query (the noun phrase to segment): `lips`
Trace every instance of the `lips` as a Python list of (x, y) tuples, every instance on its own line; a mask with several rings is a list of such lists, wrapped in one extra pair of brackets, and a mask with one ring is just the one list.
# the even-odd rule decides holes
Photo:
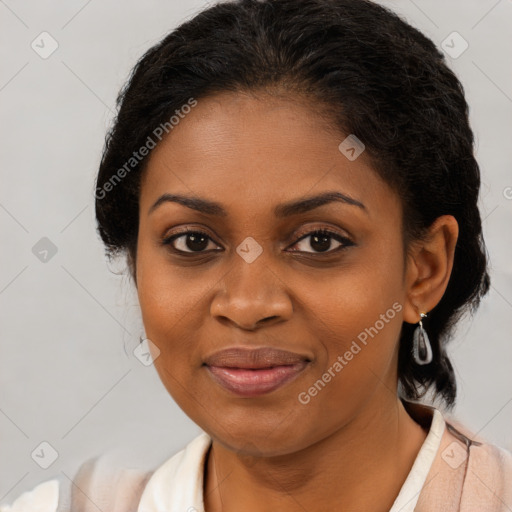
[(310, 361), (305, 355), (274, 348), (266, 347), (257, 349), (239, 348), (231, 348), (217, 352), (207, 357), (204, 363), (213, 380), (229, 391), (239, 396), (250, 397), (262, 395), (275, 390), (297, 377), (306, 367)]

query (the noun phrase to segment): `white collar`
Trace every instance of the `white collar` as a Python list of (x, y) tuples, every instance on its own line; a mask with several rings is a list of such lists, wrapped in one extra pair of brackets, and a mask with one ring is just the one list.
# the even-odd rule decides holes
[[(204, 431), (189, 443), (186, 448), (169, 459), (154, 472), (147, 483), (140, 500), (137, 512), (204, 512), (203, 491), (203, 480), (205, 459), (212, 440)], [(434, 409), (432, 420), (429, 432), (401, 489), (392, 507), (389, 512), (413, 512), (431, 466), (437, 453), (445, 427), (445, 421), (439, 410)]]
[(389, 512), (413, 512), (416, 506), (421, 491), (425, 483), (428, 474), (438, 451), (445, 428), (445, 421), (440, 411), (434, 408), (431, 425), (428, 434), (421, 447), (410, 471), (394, 503)]
[(205, 458), (211, 443), (211, 438), (203, 432), (189, 443), (184, 449), (169, 459), (153, 473), (147, 483), (140, 500), (137, 512), (204, 512), (203, 495), (203, 481)]

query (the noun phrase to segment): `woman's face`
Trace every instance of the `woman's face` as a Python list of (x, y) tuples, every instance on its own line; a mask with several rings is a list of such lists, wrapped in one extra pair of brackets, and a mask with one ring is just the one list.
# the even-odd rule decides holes
[[(272, 455), (291, 453), (312, 445), (347, 425), (365, 409), (385, 407), (396, 400), (396, 376), (398, 342), (407, 295), (402, 242), (401, 204), (395, 192), (370, 168), (366, 154), (338, 149), (345, 136), (326, 129), (325, 121), (307, 104), (281, 99), (226, 93), (200, 100), (152, 152), (141, 187), (139, 232), (136, 267), (138, 292), (146, 335), (161, 351), (154, 363), (166, 388), (188, 416), (215, 439), (233, 450)], [(305, 201), (328, 193), (340, 200)], [(189, 206), (172, 199), (170, 195), (188, 198)], [(252, 352), (260, 347), (288, 352)], [(235, 349), (232, 353), (216, 354), (224, 349)], [(326, 229), (332, 234), (314, 233)]]

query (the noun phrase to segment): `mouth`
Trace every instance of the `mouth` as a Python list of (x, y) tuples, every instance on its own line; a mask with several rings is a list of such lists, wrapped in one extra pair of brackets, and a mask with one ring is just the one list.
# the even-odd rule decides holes
[(283, 386), (298, 376), (306, 367), (310, 361), (306, 356), (282, 350), (271, 348), (250, 349), (244, 348), (233, 348), (218, 352), (207, 358), (204, 364), (215, 382), (227, 390), (239, 396), (246, 397), (254, 397), (269, 393)]

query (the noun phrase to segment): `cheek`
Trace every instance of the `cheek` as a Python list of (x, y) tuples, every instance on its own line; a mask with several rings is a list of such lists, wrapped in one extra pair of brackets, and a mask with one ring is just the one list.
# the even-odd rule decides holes
[(138, 296), (147, 337), (154, 340), (161, 351), (166, 353), (171, 350), (175, 353), (190, 353), (193, 346), (187, 343), (187, 338), (191, 338), (208, 311), (204, 309), (204, 296), (210, 285), (207, 280), (194, 278), (186, 275), (188, 271), (178, 271), (167, 264), (156, 261), (152, 264), (149, 260), (140, 263), (142, 269), (147, 262), (148, 269), (142, 272), (139, 279)]
[(201, 298), (210, 285), (208, 281), (208, 273), (201, 273), (205, 278), (197, 279), (199, 266), (179, 266), (172, 264), (165, 247), (158, 246), (154, 240), (148, 228), (142, 224), (139, 230), (139, 237), (137, 251), (137, 291), (147, 336), (153, 335), (156, 341), (163, 342), (174, 332), (173, 328), (180, 329), (187, 321), (187, 316), (195, 313), (200, 306)]
[[(189, 411), (192, 407), (187, 398), (191, 391), (190, 374), (198, 363), (194, 350), (197, 345), (194, 335), (195, 330), (190, 328), (190, 320), (198, 317), (196, 302), (204, 290), (194, 286), (194, 282), (184, 283), (172, 273), (158, 265), (154, 264), (150, 266), (139, 281), (138, 292), (144, 326), (147, 338), (158, 347), (158, 356), (154, 360), (154, 365), (162, 382), (169, 393), (183, 410)], [(141, 267), (145, 266), (142, 261)]]
[(197, 383), (194, 378), (194, 373), (201, 367), (203, 354), (208, 348), (208, 340), (198, 334), (206, 330), (201, 326), (207, 322), (210, 308), (205, 298), (220, 276), (213, 276), (214, 272), (199, 271), (199, 267), (178, 267), (171, 264), (163, 252), (144, 244), (144, 239), (140, 239), (137, 263), (138, 286), (137, 290), (146, 336), (158, 347), (159, 353), (154, 364), (165, 387), (181, 407), (188, 411), (192, 406), (188, 402), (190, 396), (198, 394), (194, 390)]
[[(303, 289), (317, 289), (316, 294), (309, 297), (304, 306), (310, 337), (318, 342), (319, 358), (312, 384), (319, 379), (327, 380), (329, 390), (321, 400), (327, 407), (342, 400), (353, 400), (354, 404), (361, 400), (361, 395), (373, 391), (380, 382), (391, 386), (396, 375), (395, 360), (398, 340), (402, 324), (402, 314), (404, 297), (400, 251), (387, 251), (379, 258), (377, 253), (365, 255), (358, 263), (340, 271), (332, 272), (327, 279), (311, 283), (303, 283)], [(327, 398), (331, 395), (336, 396), (333, 402)], [(322, 382), (317, 388), (322, 388)]]
[[(310, 290), (310, 297), (306, 301), (307, 305), (305, 309), (315, 313), (310, 320), (316, 326), (325, 330), (324, 334), (333, 340), (332, 345), (337, 348), (343, 349), (348, 340), (355, 339), (358, 335), (376, 324), (379, 331), (388, 331), (389, 320), (394, 320), (397, 312), (392, 306), (396, 302), (402, 304), (404, 297), (404, 288), (402, 284), (402, 262), (399, 250), (390, 250), (395, 244), (389, 245), (384, 242), (371, 244), (371, 250), (361, 250), (345, 265), (339, 268), (334, 267), (322, 277), (322, 274), (318, 273), (319, 278), (303, 283), (298, 289)], [(340, 347), (336, 346), (336, 339), (340, 341)]]

